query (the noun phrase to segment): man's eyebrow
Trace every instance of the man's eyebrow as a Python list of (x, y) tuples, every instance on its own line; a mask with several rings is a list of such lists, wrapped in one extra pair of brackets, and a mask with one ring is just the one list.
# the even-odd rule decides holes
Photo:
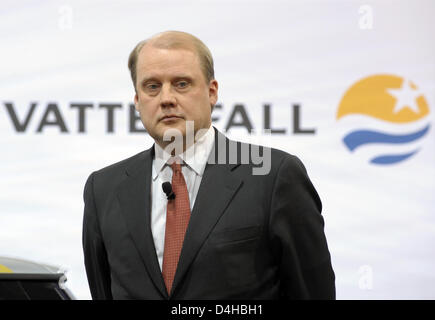
[(192, 80), (193, 78), (192, 76), (185, 74), (179, 74), (175, 76), (174, 75), (174, 79), (187, 79)]
[[(173, 76), (171, 80), (174, 81), (186, 79), (185, 80), (193, 81), (193, 77), (191, 75), (185, 74), (177, 74)], [(145, 76), (141, 79), (140, 83), (144, 84), (145, 83), (151, 81), (161, 81), (155, 76)]]
[(151, 81), (158, 81), (158, 79), (157, 78), (153, 76), (149, 76), (149, 77), (146, 76), (142, 78), (140, 83), (143, 83), (141, 84)]

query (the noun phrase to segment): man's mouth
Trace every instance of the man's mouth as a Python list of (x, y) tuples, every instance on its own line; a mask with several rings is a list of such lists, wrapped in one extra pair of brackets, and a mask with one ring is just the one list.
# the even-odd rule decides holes
[(175, 115), (167, 115), (163, 116), (160, 120), (160, 121), (165, 122), (169, 122), (176, 121), (180, 119), (184, 119), (182, 117)]

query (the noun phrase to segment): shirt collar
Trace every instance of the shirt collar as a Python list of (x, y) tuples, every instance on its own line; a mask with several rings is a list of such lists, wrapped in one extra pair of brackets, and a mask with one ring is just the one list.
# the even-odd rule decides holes
[[(214, 143), (215, 131), (212, 125), (208, 130), (190, 147), (184, 152), (177, 157), (182, 159), (184, 163), (192, 169), (197, 175), (202, 176), (205, 169), (206, 164)], [(154, 156), (152, 175), (154, 181), (158, 176), (164, 168), (168, 161), (172, 156), (168, 153), (156, 143), (154, 144), (155, 154), (155, 158)]]

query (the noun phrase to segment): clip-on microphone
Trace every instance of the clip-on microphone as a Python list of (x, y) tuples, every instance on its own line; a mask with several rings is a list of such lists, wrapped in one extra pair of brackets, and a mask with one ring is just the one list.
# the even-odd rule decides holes
[(175, 199), (175, 194), (172, 189), (172, 186), (170, 182), (165, 182), (162, 184), (162, 188), (167, 197), (168, 201), (169, 200)]

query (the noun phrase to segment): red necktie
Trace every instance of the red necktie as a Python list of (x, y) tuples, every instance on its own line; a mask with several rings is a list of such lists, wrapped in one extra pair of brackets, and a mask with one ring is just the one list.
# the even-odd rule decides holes
[(171, 166), (173, 172), (172, 181), (172, 188), (175, 195), (175, 199), (169, 200), (167, 206), (166, 226), (164, 248), (163, 258), (162, 273), (168, 293), (170, 294), (176, 270), (183, 242), (190, 217), (190, 207), (189, 196), (185, 180), (181, 170), (181, 165), (174, 161)]

